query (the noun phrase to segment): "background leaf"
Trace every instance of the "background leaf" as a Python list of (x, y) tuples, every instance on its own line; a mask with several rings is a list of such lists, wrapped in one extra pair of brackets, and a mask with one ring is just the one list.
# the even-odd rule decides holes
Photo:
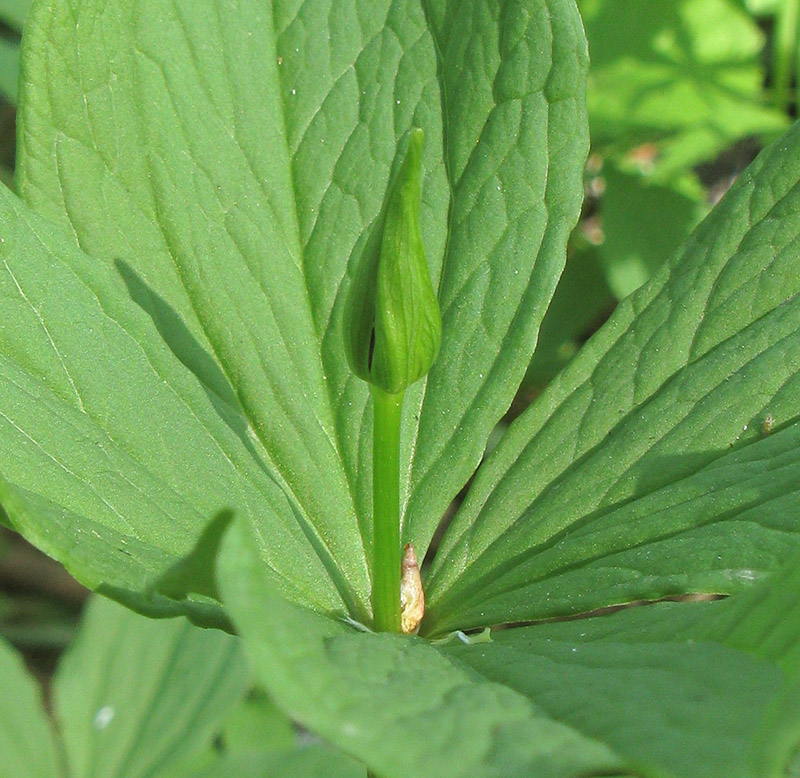
[(23, 26), (31, 7), (33, 0), (0, 0), (0, 18), (12, 29), (18, 33), (21, 33)]
[(13, 103), (17, 102), (20, 70), (20, 37), (32, 0), (0, 0), (0, 22), (9, 29), (0, 31), (0, 91), (6, 99)]
[(622, 300), (648, 280), (682, 243), (707, 210), (700, 203), (702, 197), (700, 188), (690, 176), (670, 182), (669, 186), (652, 181), (609, 164), (603, 167), (603, 176), (607, 187), (602, 202), (602, 221), (603, 241), (599, 249), (609, 286), (618, 299)]
[(58, 778), (64, 775), (58, 756), (50, 723), (42, 705), (41, 690), (36, 682), (26, 669), (21, 656), (4, 641), (0, 640), (0, 676), (3, 692), (0, 697), (0, 751), (3, 755), (3, 769), (7, 774), (20, 778), (39, 778), (44, 775)]
[[(161, 776), (187, 776), (191, 771), (170, 772), (181, 764), (183, 758), (204, 743), (243, 694), (249, 671), (237, 639), (224, 633), (197, 628), (181, 621), (152, 621), (98, 596), (89, 601), (75, 639), (61, 660), (51, 686), (52, 722), (42, 703), (39, 685), (26, 671), (20, 657), (5, 643), (0, 641), (0, 677), (4, 691), (0, 704), (0, 743), (3, 747), (3, 770), (21, 778), (49, 776), (67, 778)], [(291, 739), (274, 742), (285, 749), (291, 744)], [(278, 715), (272, 724), (284, 722)], [(262, 749), (270, 741), (262, 738)]]
[(763, 89), (764, 73), (759, 57), (763, 43), (762, 33), (735, 0), (666, 0), (655, 5), (644, 0), (629, 0), (623, 4), (601, 0), (579, 0), (591, 45), (592, 63), (589, 104), (593, 144), (614, 143), (617, 147), (636, 146), (645, 139), (663, 138), (658, 165), (662, 175), (712, 157), (734, 141), (752, 134), (779, 132), (787, 123), (783, 114), (765, 105)]
[[(427, 585), (427, 630), (437, 632), (460, 627), (536, 619), (630, 601), (691, 592), (731, 593), (774, 568), (798, 545), (796, 488), (800, 354), (797, 350), (800, 276), (794, 259), (800, 228), (796, 215), (800, 129), (796, 127), (759, 157), (663, 272), (621, 305), (578, 357), (514, 425), (483, 468), (444, 539)], [(768, 415), (777, 421), (770, 435), (761, 428)]]
[(150, 621), (101, 598), (94, 598), (88, 608), (79, 635), (59, 666), (54, 682), (54, 705), (71, 777), (80, 778), (98, 777), (133, 778), (154, 775), (184, 754), (199, 746), (243, 691), (247, 678), (247, 665), (235, 638), (223, 633), (195, 628), (183, 621)]
[(227, 778), (232, 775), (241, 778), (281, 778), (290, 774), (294, 778), (362, 778), (366, 777), (366, 770), (353, 760), (334, 750), (323, 746), (310, 746), (285, 752), (254, 753), (239, 755), (222, 759), (215, 766), (197, 774), (197, 778)]

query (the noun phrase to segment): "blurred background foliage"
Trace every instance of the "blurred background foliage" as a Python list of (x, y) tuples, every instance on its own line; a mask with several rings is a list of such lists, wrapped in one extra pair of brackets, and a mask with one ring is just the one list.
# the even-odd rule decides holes
[[(571, 240), (566, 269), (542, 327), (537, 351), (517, 399), (489, 445), (499, 437), (505, 424), (538, 394), (612, 312), (617, 302), (646, 281), (683, 241), (763, 146), (780, 134), (797, 115), (798, 73), (800, 66), (800, 0), (577, 0), (585, 21), (591, 59), (588, 99), (592, 146), (586, 167), (584, 212)], [(21, 650), (30, 668), (46, 683), (76, 628), (87, 593), (57, 565), (0, 526), (0, 636)], [(32, 0), (0, 0), (0, 180), (13, 189), (16, 102), (18, 93), (20, 34)]]
[(588, 107), (592, 146), (586, 169), (586, 198), (583, 216), (573, 236), (567, 266), (543, 326), (537, 352), (527, 376), (520, 407), (537, 394), (611, 312), (617, 302), (643, 284), (680, 245), (762, 147), (779, 135), (796, 116), (797, 91), (799, 0), (577, 0), (586, 26), (591, 62), (588, 89)]

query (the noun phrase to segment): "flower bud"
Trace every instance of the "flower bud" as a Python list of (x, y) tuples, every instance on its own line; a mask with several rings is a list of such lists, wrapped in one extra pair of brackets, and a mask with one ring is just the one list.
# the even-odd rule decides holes
[(420, 128), (411, 132), (406, 155), (388, 191), (382, 214), (357, 267), (348, 301), (344, 324), (348, 358), (354, 372), (364, 380), (390, 394), (400, 393), (429, 371), (437, 355), (441, 339), (441, 318), (437, 299), (432, 284), (420, 232), (420, 186), (423, 133)]

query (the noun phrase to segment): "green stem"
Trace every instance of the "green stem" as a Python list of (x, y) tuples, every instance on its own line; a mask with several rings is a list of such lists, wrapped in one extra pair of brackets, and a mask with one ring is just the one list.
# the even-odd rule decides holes
[(794, 60), (797, 48), (799, 5), (798, 0), (786, 0), (780, 7), (774, 35), (774, 47), (772, 61), (772, 87), (775, 106), (785, 112), (790, 104), (790, 87)]
[(403, 393), (389, 394), (373, 384), (371, 388), (373, 403), (373, 520), (374, 532), (372, 570), (372, 603), (375, 631), (401, 632), (400, 606), (400, 582), (401, 560), (399, 517), (399, 442)]

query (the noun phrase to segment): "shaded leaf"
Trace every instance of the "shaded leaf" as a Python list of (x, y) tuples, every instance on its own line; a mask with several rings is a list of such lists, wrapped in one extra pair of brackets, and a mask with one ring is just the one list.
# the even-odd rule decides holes
[(764, 41), (762, 32), (735, 0), (665, 0), (656, 4), (641, 0), (630, 0), (622, 4), (606, 0), (580, 0), (580, 4), (592, 50), (592, 67), (588, 95), (592, 142), (628, 147), (659, 138), (663, 155), (658, 164), (662, 174), (684, 169), (716, 155), (732, 142), (751, 134), (779, 132), (787, 123), (783, 114), (764, 105), (764, 75), (760, 56)]
[(241, 778), (282, 778), (289, 776), (296, 778), (365, 778), (366, 774), (365, 769), (353, 760), (330, 748), (322, 746), (309, 746), (281, 752), (250, 753), (221, 758), (217, 764), (196, 774), (196, 778), (227, 778), (232, 775)]
[(133, 778), (153, 775), (201, 744), (244, 690), (247, 678), (247, 666), (236, 639), (226, 634), (192, 627), (184, 621), (150, 621), (98, 597), (88, 607), (79, 635), (60, 664), (54, 682), (54, 705), (71, 777), (78, 778)]
[(600, 250), (608, 283), (617, 298), (621, 300), (650, 278), (685, 240), (707, 210), (702, 202), (703, 191), (692, 175), (686, 175), (668, 185), (648, 180), (642, 176), (621, 170), (610, 164), (603, 171), (606, 187), (601, 203), (603, 240)]
[(0, 0), (0, 19), (7, 24), (18, 33), (22, 31), (23, 25), (26, 19), (33, 1), (34, 0)]
[(27, 671), (21, 656), (4, 641), (0, 640), (0, 683), (2, 687), (0, 698), (0, 750), (2, 754), (3, 772), (16, 778), (39, 778), (44, 775), (58, 778), (64, 775), (59, 759), (52, 728), (42, 703), (42, 694), (38, 684)]

